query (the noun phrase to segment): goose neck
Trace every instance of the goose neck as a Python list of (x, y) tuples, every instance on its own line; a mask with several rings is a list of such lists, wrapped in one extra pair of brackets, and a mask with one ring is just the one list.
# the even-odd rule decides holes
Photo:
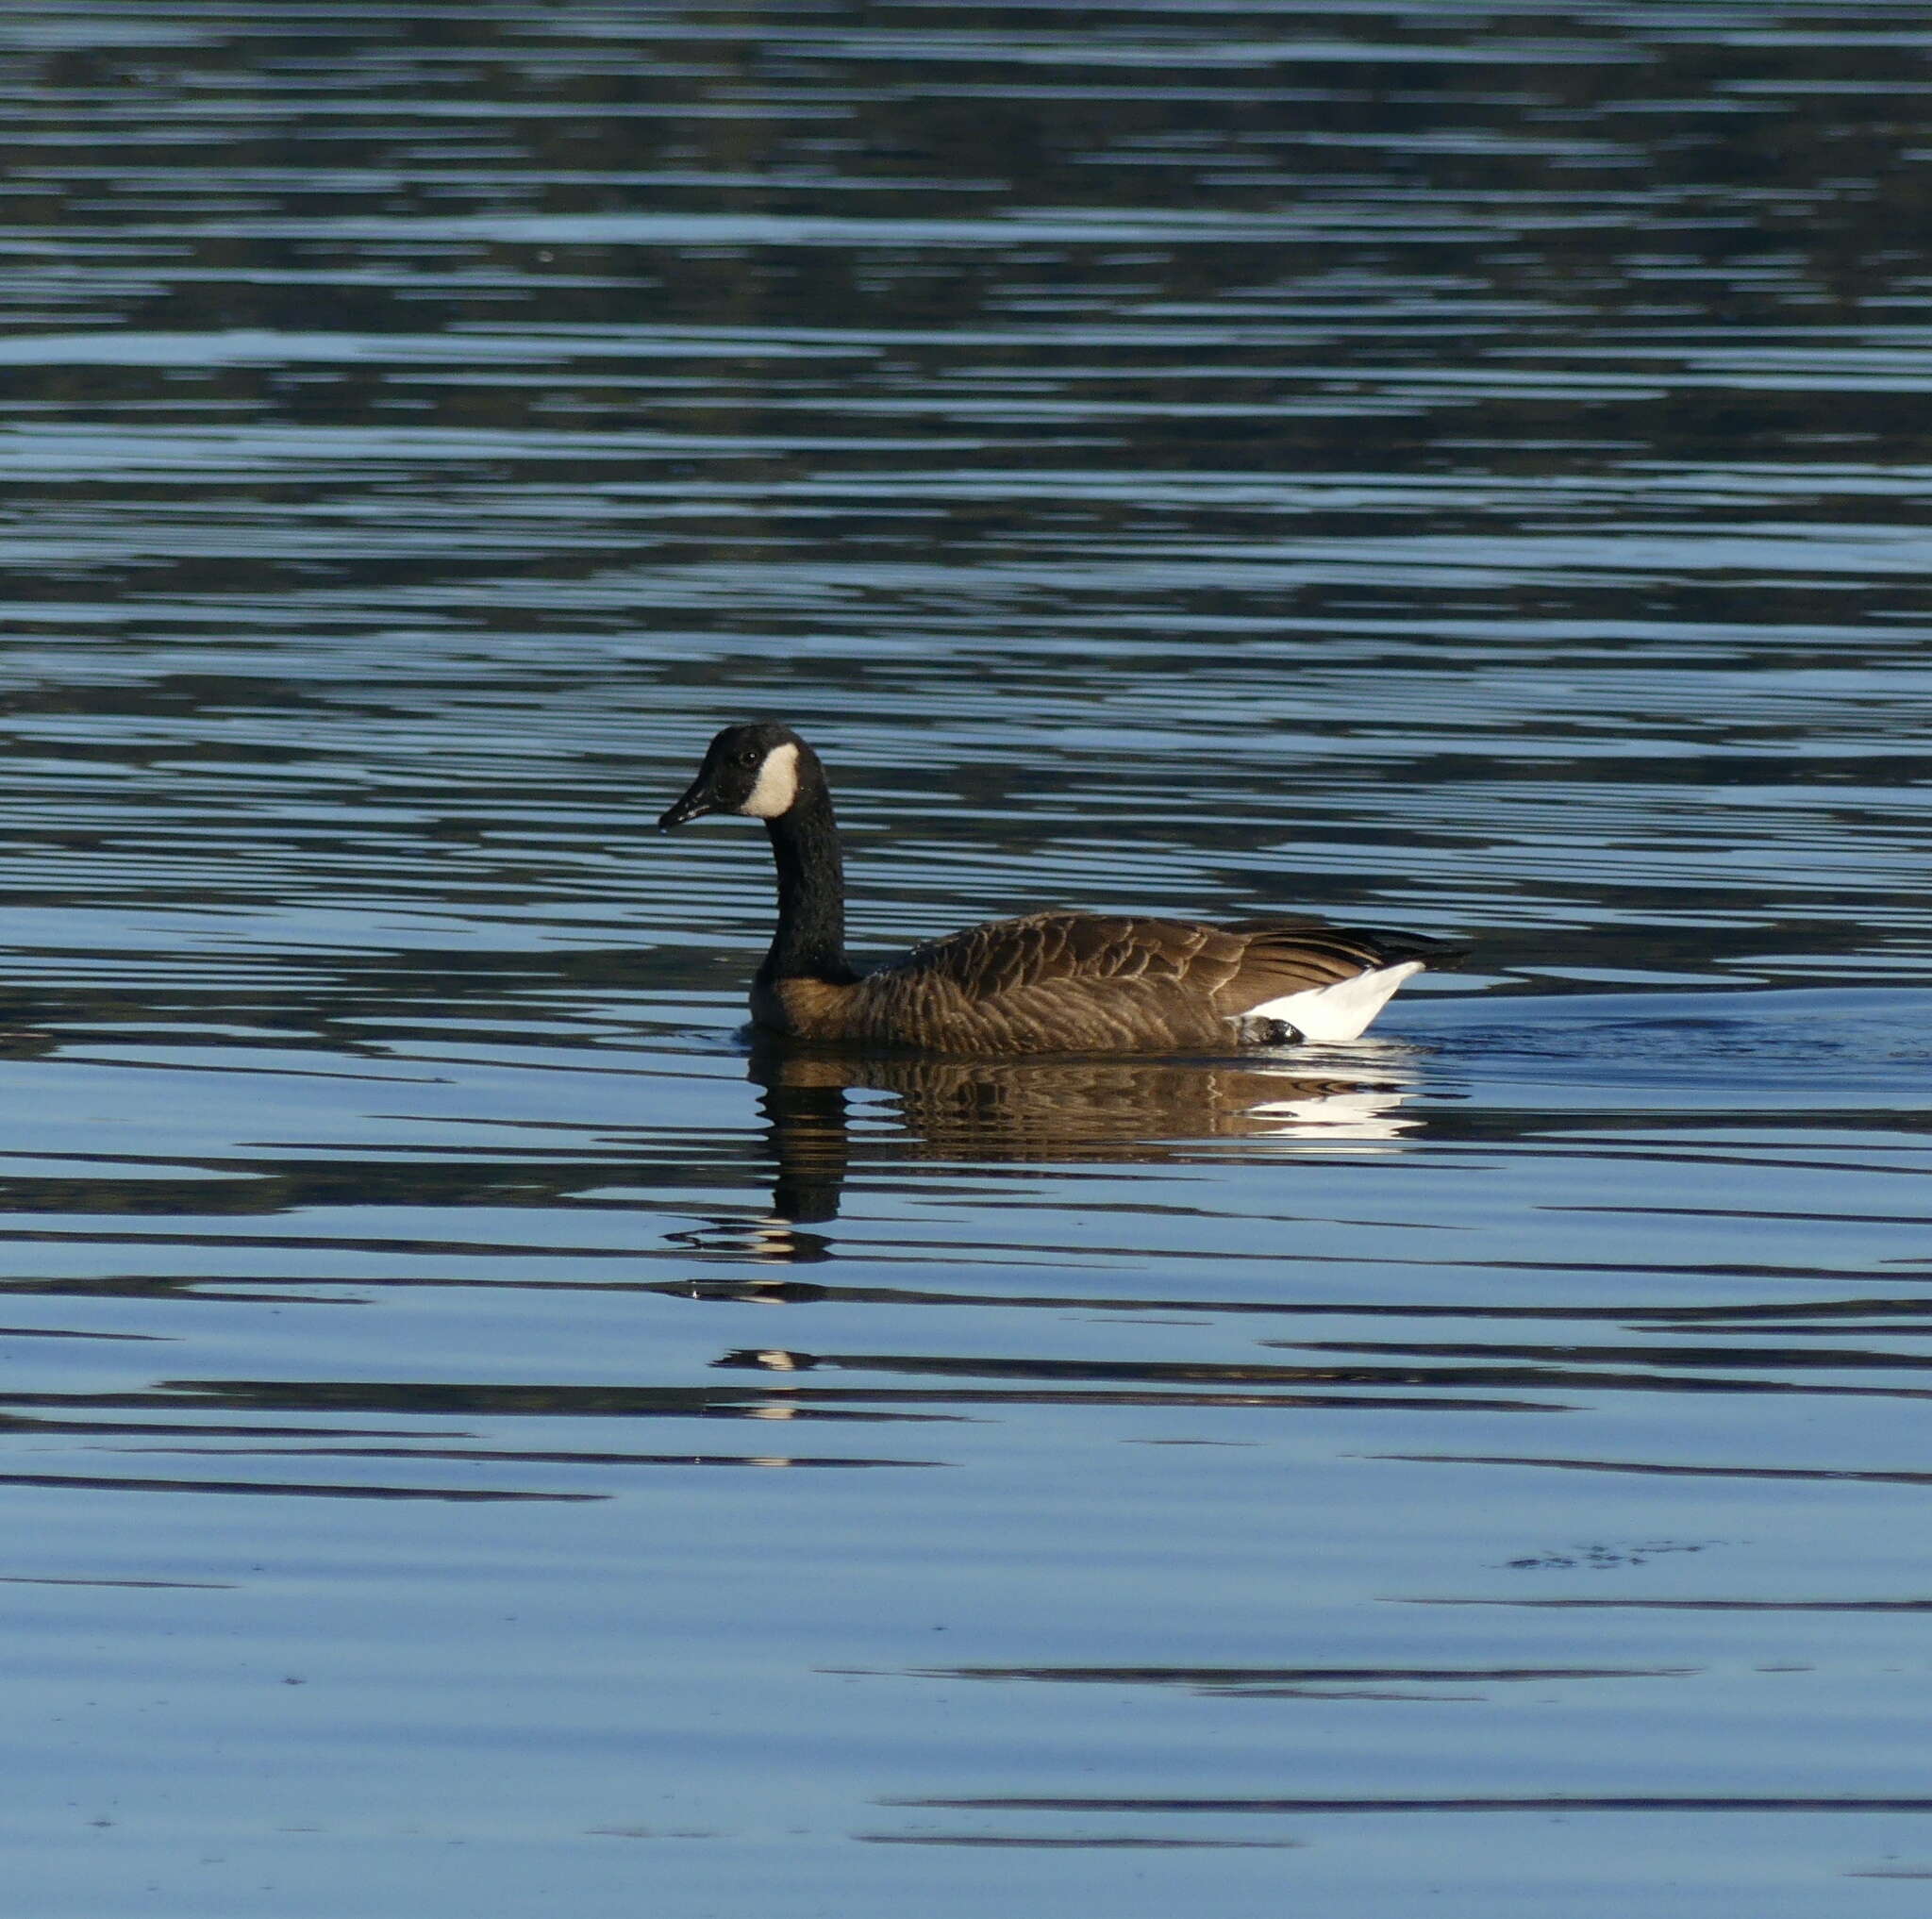
[(810, 977), (841, 981), (854, 976), (844, 954), (844, 895), (841, 851), (830, 797), (820, 781), (808, 782), (790, 810), (766, 822), (777, 876), (778, 914), (774, 942), (759, 975), (766, 979)]

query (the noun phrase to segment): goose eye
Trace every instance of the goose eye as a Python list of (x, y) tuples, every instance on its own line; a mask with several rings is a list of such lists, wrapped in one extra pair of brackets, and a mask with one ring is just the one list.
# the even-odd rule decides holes
[(739, 762), (741, 766), (749, 767), (758, 764), (760, 757), (758, 753), (751, 750), (741, 752), (738, 757)]

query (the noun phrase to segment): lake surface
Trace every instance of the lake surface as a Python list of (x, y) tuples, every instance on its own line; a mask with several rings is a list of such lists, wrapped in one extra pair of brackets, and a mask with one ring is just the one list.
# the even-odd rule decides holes
[[(290, 6), (56, 0), (0, 18), (5, 814), (0, 1222), (0, 1835), (14, 1908), (38, 1919), (1004, 1915), (1904, 1919), (1932, 1878), (1932, 41), (1918, 5), (1310, 5)], [(741, 998), (772, 916), (764, 840), (740, 822), (653, 832), (718, 724), (755, 714), (793, 720), (833, 768), (864, 952), (1050, 903), (1227, 916), (1287, 909), (1478, 940), (1470, 969), (1418, 981), (1360, 1044), (1220, 1061), (843, 1062), (749, 1049)]]

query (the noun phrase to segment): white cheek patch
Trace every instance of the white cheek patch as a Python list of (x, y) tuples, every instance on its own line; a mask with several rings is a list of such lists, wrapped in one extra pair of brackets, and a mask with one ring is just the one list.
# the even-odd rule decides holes
[(763, 819), (774, 818), (788, 811), (796, 800), (798, 789), (797, 745), (783, 742), (767, 755), (752, 792), (736, 809), (740, 814)]

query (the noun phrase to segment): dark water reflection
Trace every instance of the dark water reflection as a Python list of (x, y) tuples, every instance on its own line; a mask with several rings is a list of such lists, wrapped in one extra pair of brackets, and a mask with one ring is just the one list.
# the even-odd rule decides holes
[[(71, 0), (0, 17), (0, 641), (8, 944), (0, 980), (0, 1499), (8, 1510), (4, 1827), (20, 1906), (37, 1915), (430, 1913), (1251, 1911), (1908, 1915), (1932, 1858), (1924, 1726), (1932, 984), (1925, 609), (1932, 68), (1917, 6), (1591, 4), (691, 8), (598, 1), (356, 9)], [(752, 711), (796, 720), (834, 767), (867, 950), (1046, 903), (1227, 915), (1296, 909), (1480, 939), (1475, 971), (1420, 981), (1361, 1046), (1221, 1061), (924, 1061), (746, 1050), (736, 1030), (771, 907), (758, 835), (668, 846), (648, 828), (712, 726)]]

